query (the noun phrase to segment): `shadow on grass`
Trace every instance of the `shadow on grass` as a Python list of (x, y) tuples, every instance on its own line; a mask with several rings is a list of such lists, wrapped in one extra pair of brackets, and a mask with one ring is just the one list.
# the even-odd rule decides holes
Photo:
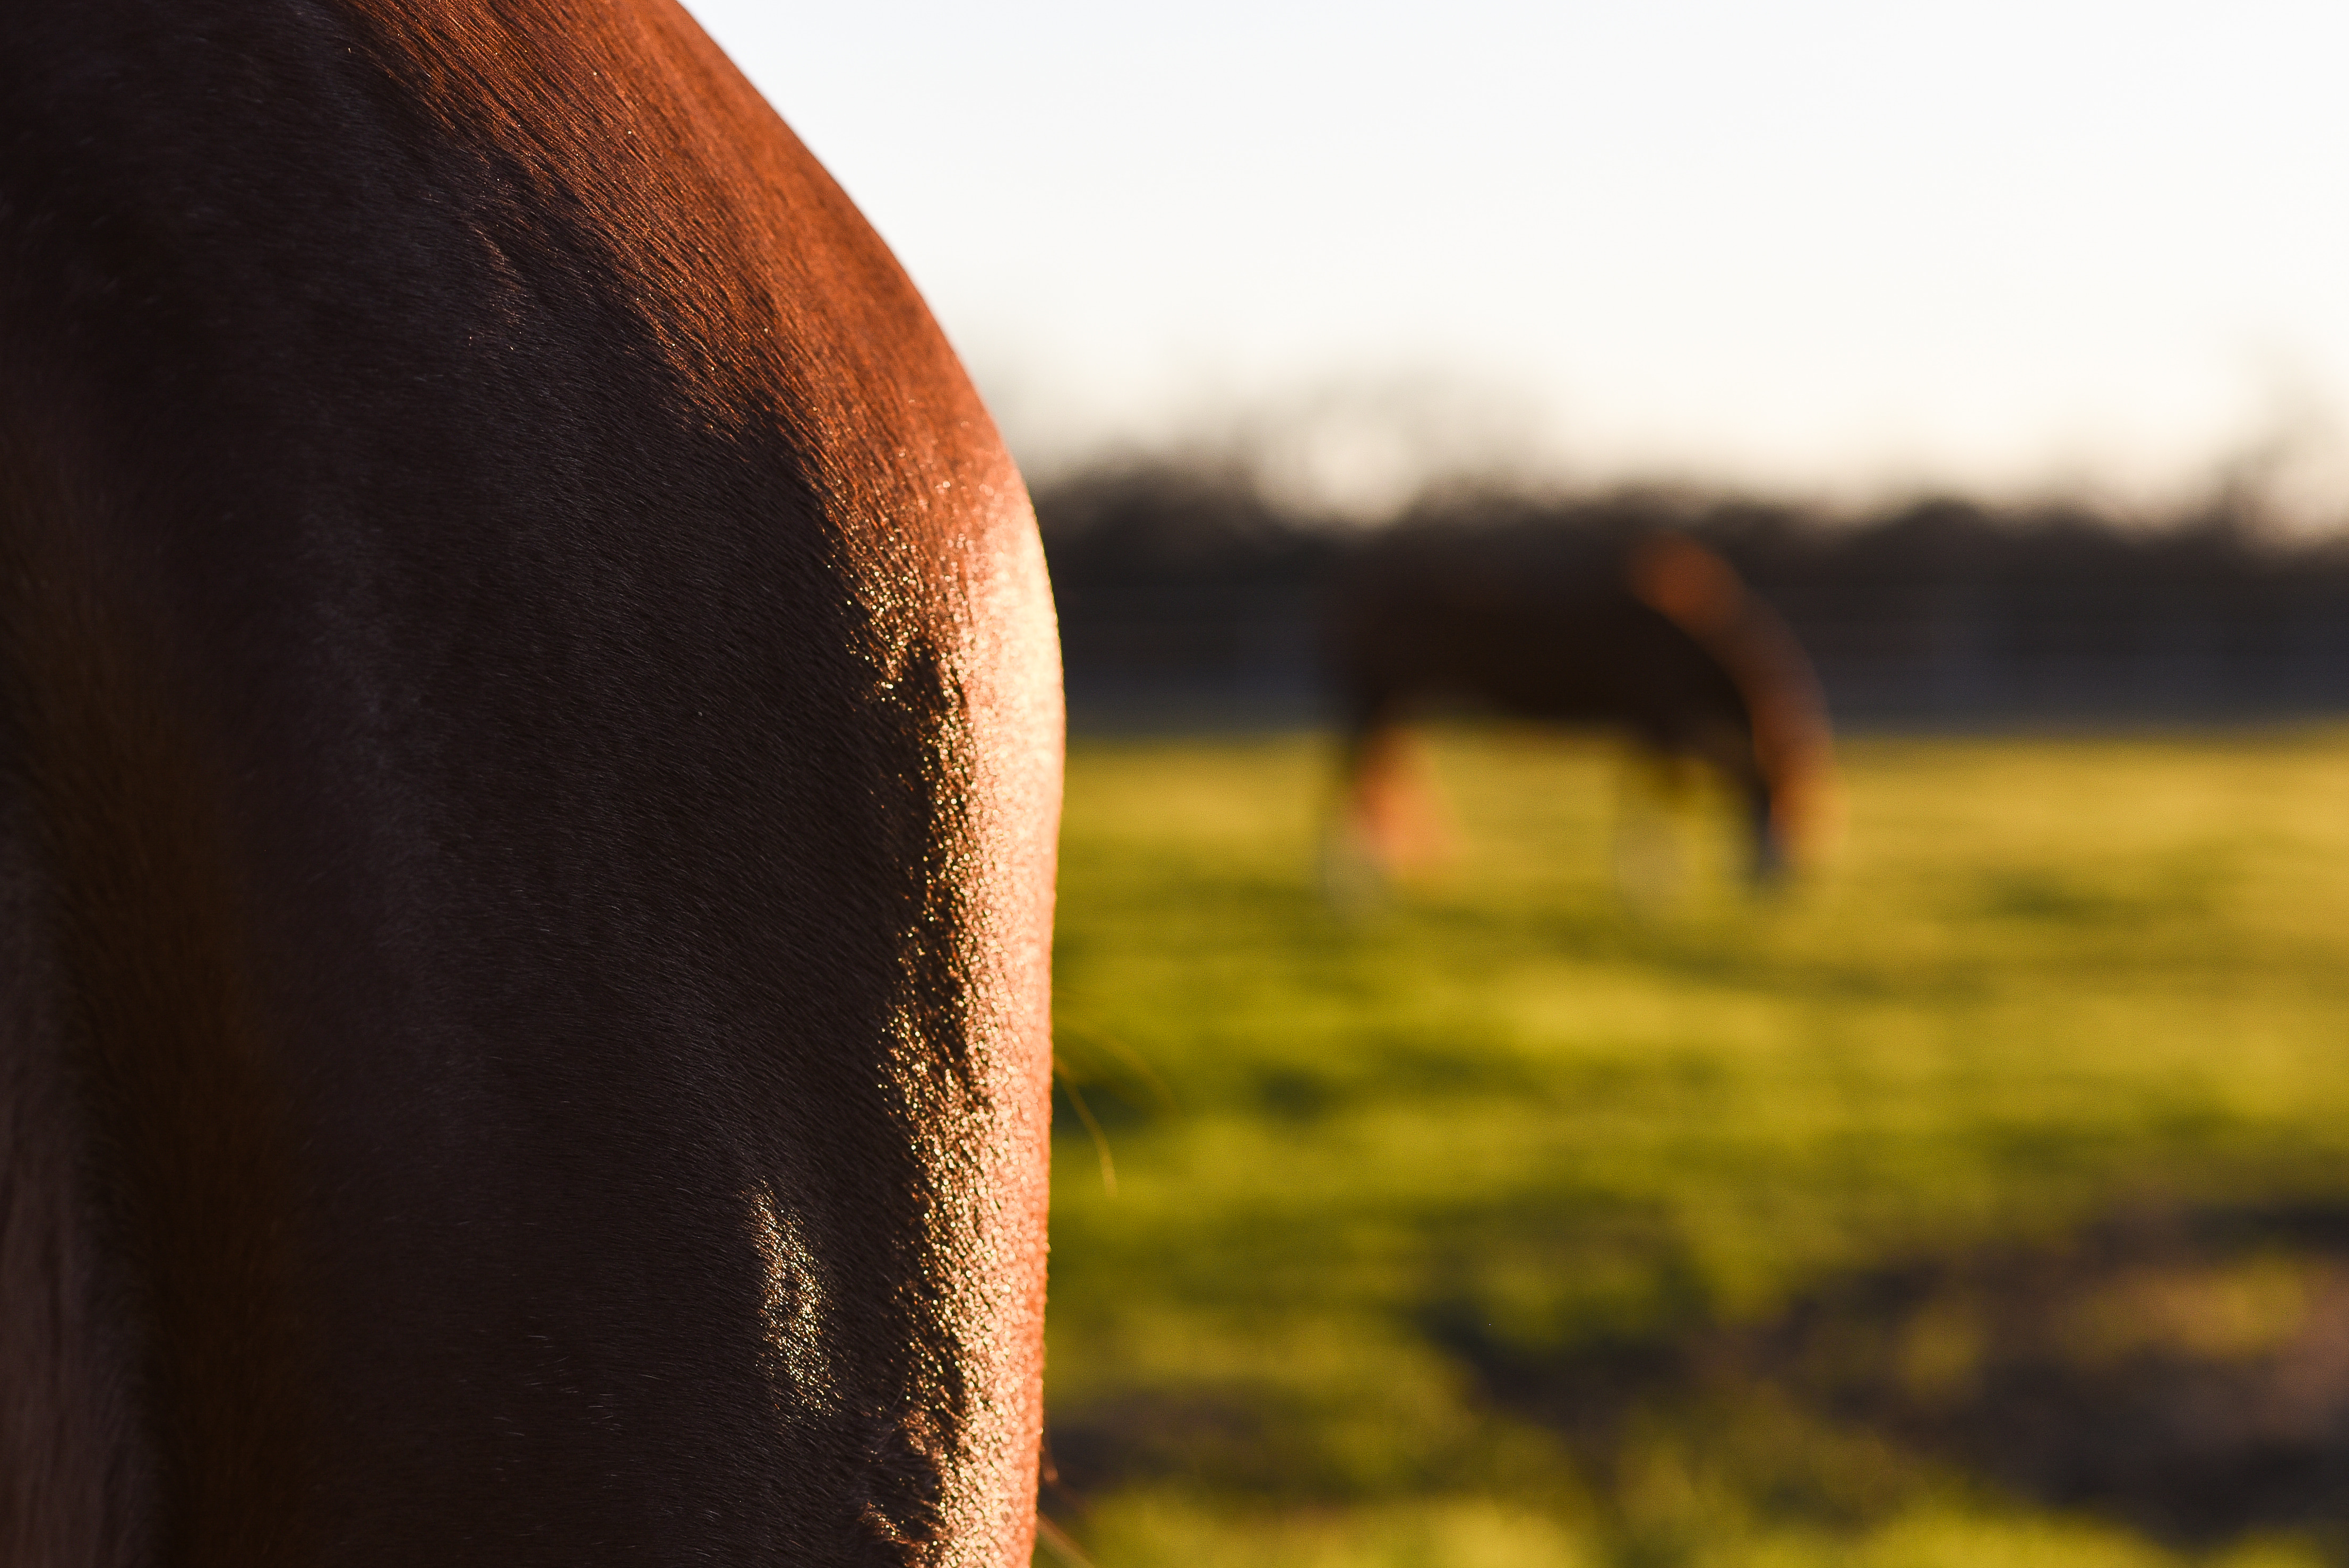
[(1755, 1324), (1707, 1323), (1696, 1303), (1676, 1334), (1584, 1336), (1574, 1347), (1541, 1354), (1498, 1343), (1472, 1309), (1434, 1307), (1420, 1322), (1427, 1342), (1457, 1367), (1495, 1424), (1485, 1437), (1368, 1430), (1378, 1418), (1241, 1385), (1132, 1393), (1053, 1412), (1048, 1504), (1071, 1515), (1126, 1484), (1169, 1481), (1239, 1501), (1361, 1499), (1479, 1484), (1525, 1490), (1547, 1484), (1530, 1471), (1505, 1478), (1503, 1427), (1545, 1431), (1554, 1459), (1530, 1462), (1587, 1500), (1630, 1558), (1692, 1524), (1653, 1505), (1658, 1468), (1709, 1477), (1749, 1516), (1862, 1530), (1927, 1497), (1971, 1494), (2102, 1516), (2189, 1551), (2276, 1531), (2299, 1532), (2341, 1560), (2349, 1512), (2349, 1207), (2125, 1213), (2087, 1228), (2060, 1245), (1922, 1257), (1840, 1281)]
[(2052, 1507), (2090, 1509), (2178, 1544), (2206, 1544), (2255, 1530), (2339, 1526), (2349, 1515), (2349, 1210), (2330, 1207), (2116, 1216), (2055, 1247), (1922, 1258), (1837, 1284), (1760, 1325), (1705, 1327), (1682, 1336), (1528, 1358), (1486, 1338), (1465, 1315), (1433, 1314), (1430, 1333), (1473, 1368), (1494, 1404), (1557, 1432), (1599, 1478), (1610, 1474), (1634, 1432), (1709, 1424), (1739, 1408), (1784, 1408)]

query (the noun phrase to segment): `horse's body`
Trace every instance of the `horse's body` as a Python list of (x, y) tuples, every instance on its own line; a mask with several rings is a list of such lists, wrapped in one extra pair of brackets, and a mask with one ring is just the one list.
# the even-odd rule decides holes
[(1607, 533), (1588, 538), (1531, 526), (1485, 530), (1423, 525), (1398, 529), (1360, 549), (1333, 593), (1325, 650), (1340, 719), (1347, 804), (1358, 838), (1375, 854), (1391, 855), (1398, 834), (1401, 726), (1430, 707), (1459, 702), (1518, 717), (1616, 731), (1661, 758), (1692, 759), (1715, 770), (1745, 810), (1757, 879), (1775, 877), (1799, 844), (1828, 769), (1828, 731), (1808, 662), (1781, 623), (1714, 554), (1677, 535)]
[(94, 0), (0, 15), (0, 1562), (15, 1563), (1024, 1563), (1033, 1516), (1048, 1103), (1047, 950), (1061, 732), (1049, 597), (1025, 494), (978, 402), (907, 282), (838, 190), (671, 0)]

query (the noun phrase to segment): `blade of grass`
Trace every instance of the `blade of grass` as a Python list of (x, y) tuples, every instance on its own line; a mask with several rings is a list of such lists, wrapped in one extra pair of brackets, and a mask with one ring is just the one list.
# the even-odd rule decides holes
[(1040, 1511), (1036, 1516), (1037, 1536), (1039, 1541), (1053, 1557), (1073, 1568), (1093, 1568), (1093, 1564), (1069, 1535), (1048, 1517)]
[(1171, 1089), (1154, 1071), (1139, 1051), (1114, 1035), (1090, 1024), (1077, 1023), (1062, 1018), (1055, 1021), (1056, 1033), (1074, 1036), (1081, 1039), (1106, 1049), (1132, 1068), (1143, 1081), (1164, 1109), (1172, 1111), (1179, 1108)]
[(1055, 1064), (1054, 1073), (1094, 1143), (1099, 1161), (1105, 1191), (1109, 1196), (1115, 1197), (1116, 1179), (1113, 1162), (1105, 1135), (1073, 1079)]

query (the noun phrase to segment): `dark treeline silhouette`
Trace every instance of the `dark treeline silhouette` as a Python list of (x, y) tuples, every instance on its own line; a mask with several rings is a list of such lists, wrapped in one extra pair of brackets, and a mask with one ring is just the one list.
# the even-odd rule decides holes
[[(1686, 490), (1630, 490), (1564, 498), (1465, 490), (1422, 501), (1393, 526), (1436, 530), (1550, 529), (1595, 536), (1680, 531), (1718, 551), (1785, 619), (1811, 655), (1837, 724), (1898, 727), (1981, 727), (2230, 722), (2349, 712), (2349, 538), (2286, 539), (2268, 525), (2255, 496), (2229, 493), (2164, 520), (2121, 519), (2079, 504), (2005, 505), (1933, 498), (1863, 517), (1747, 497)], [(1040, 489), (1036, 498), (1060, 608), (1072, 723), (1087, 730), (1271, 727), (1327, 721), (1331, 717), (1317, 656), (1317, 628), (1327, 587), (1365, 536), (1361, 527), (1278, 505), (1240, 470), (1173, 464), (1108, 467)]]

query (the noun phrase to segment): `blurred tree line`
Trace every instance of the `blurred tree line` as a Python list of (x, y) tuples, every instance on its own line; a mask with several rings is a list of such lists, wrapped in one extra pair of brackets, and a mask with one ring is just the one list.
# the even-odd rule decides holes
[[(1678, 530), (1718, 550), (1786, 618), (1813, 656), (1837, 721), (1863, 727), (1970, 728), (2233, 722), (2349, 712), (2349, 535), (2292, 536), (2274, 526), (2257, 492), (2234, 486), (2166, 518), (2122, 518), (2077, 502), (1995, 505), (1945, 496), (1859, 516), (1742, 495), (1655, 488), (1557, 497), (1464, 488), (1426, 496), (1388, 526), (1438, 529), (1550, 528), (1599, 534)], [(1322, 716), (1317, 630), (1325, 584), (1367, 532), (1362, 525), (1280, 504), (1239, 465), (1138, 460), (1081, 472), (1040, 488), (1035, 498), (1059, 604), (1072, 723), (1080, 731), (1273, 727), (1316, 722)]]

